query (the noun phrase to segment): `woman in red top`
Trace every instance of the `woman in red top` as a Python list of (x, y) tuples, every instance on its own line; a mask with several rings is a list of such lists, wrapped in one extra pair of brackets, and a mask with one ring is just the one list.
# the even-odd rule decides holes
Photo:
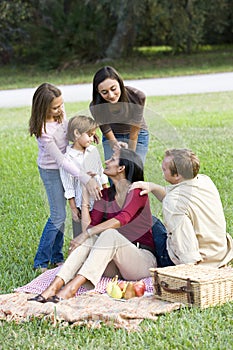
[[(41, 302), (51, 301), (56, 302), (62, 299), (68, 299), (75, 296), (76, 292), (84, 283), (88, 282), (95, 286), (103, 275), (113, 277), (117, 274), (120, 277), (126, 280), (136, 280), (141, 279), (149, 275), (149, 268), (156, 267), (156, 259), (154, 255), (154, 246), (151, 229), (152, 223), (152, 218), (148, 196), (140, 196), (139, 188), (129, 192), (129, 186), (135, 181), (143, 180), (143, 165), (140, 157), (133, 151), (121, 148), (114, 153), (113, 157), (106, 162), (105, 174), (110, 177), (113, 182), (112, 186), (103, 190), (103, 195), (100, 201), (95, 202), (94, 207), (88, 222), (88, 229), (84, 230), (81, 234), (71, 241), (70, 250), (71, 253), (51, 284), (43, 293), (31, 299)], [(83, 201), (82, 214), (88, 215), (88, 197), (86, 192)]]

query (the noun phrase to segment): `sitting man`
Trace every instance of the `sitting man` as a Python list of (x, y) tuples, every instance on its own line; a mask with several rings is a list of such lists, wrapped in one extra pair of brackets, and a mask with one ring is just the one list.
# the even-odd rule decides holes
[(163, 218), (167, 232), (160, 229), (156, 231), (156, 224), (155, 222), (153, 235), (156, 247), (156, 255), (158, 266), (165, 266), (192, 263), (199, 263), (214, 267), (222, 267), (228, 263), (233, 259), (233, 239), (226, 231), (226, 224), (222, 205), (218, 190), (210, 178), (206, 175), (198, 174), (200, 166), (199, 158), (190, 150), (186, 149), (171, 149), (166, 151), (162, 164), (162, 169), (165, 180), (171, 184), (165, 187), (149, 182), (137, 182), (131, 185), (131, 189), (142, 188), (141, 195), (147, 194), (151, 192), (155, 195), (158, 200), (162, 202)]

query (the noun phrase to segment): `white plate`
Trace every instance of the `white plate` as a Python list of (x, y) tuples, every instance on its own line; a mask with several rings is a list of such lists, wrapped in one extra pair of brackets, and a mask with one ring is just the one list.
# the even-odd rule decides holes
[[(130, 299), (119, 298), (121, 299), (117, 298), (114, 298), (110, 296), (106, 293), (102, 294), (105, 295), (110, 298), (118, 301), (125, 302), (128, 300)], [(144, 297), (152, 296), (153, 294), (154, 293), (146, 292), (145, 292), (143, 296)]]

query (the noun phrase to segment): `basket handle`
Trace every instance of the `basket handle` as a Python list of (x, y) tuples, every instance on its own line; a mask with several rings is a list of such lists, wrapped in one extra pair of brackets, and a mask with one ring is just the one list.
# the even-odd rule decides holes
[(160, 286), (161, 284), (161, 286), (166, 292), (173, 293), (186, 293), (188, 292), (187, 287), (188, 286), (182, 286), (176, 289), (170, 288), (169, 287), (168, 283), (164, 282), (166, 281), (161, 281)]
[(182, 286), (176, 289), (172, 288), (169, 288), (169, 284), (164, 281), (159, 282), (158, 272), (156, 270), (154, 273), (154, 285), (156, 292), (160, 297), (162, 294), (161, 288), (165, 291), (169, 293), (174, 293), (172, 294), (179, 293), (186, 293), (187, 295), (187, 300), (189, 304), (193, 304), (194, 302), (193, 291), (192, 293), (191, 286), (191, 282), (190, 278), (187, 278), (187, 285)]

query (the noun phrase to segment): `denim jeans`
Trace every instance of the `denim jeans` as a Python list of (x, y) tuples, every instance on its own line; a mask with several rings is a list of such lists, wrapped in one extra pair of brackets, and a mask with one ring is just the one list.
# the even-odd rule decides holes
[[(138, 135), (137, 145), (136, 148), (136, 152), (141, 158), (143, 162), (143, 164), (145, 164), (146, 156), (148, 150), (149, 138), (149, 134), (147, 130), (141, 129)], [(104, 154), (105, 160), (106, 160), (110, 159), (113, 153), (112, 148), (111, 148), (107, 139), (104, 135), (102, 141), (104, 150)], [(129, 141), (129, 134), (114, 134), (115, 138), (119, 141), (125, 142), (128, 143)]]
[(59, 170), (53, 169), (51, 170), (47, 169), (43, 169), (39, 167), (39, 171), (40, 175), (45, 187), (47, 195), (49, 205), (50, 209), (50, 216), (43, 230), (42, 234), (36, 255), (34, 261), (34, 268), (43, 267), (47, 267), (49, 262), (54, 263), (62, 262), (64, 259), (62, 251), (64, 240), (64, 225), (66, 217), (66, 200), (64, 196), (64, 191), (62, 183), (60, 176)]
[(152, 216), (153, 221), (152, 232), (154, 242), (155, 246), (155, 254), (157, 261), (157, 263), (158, 267), (162, 267), (171, 266), (175, 265), (171, 260), (168, 254), (168, 252), (166, 246), (167, 236), (167, 232), (165, 227), (159, 219), (154, 216)]

